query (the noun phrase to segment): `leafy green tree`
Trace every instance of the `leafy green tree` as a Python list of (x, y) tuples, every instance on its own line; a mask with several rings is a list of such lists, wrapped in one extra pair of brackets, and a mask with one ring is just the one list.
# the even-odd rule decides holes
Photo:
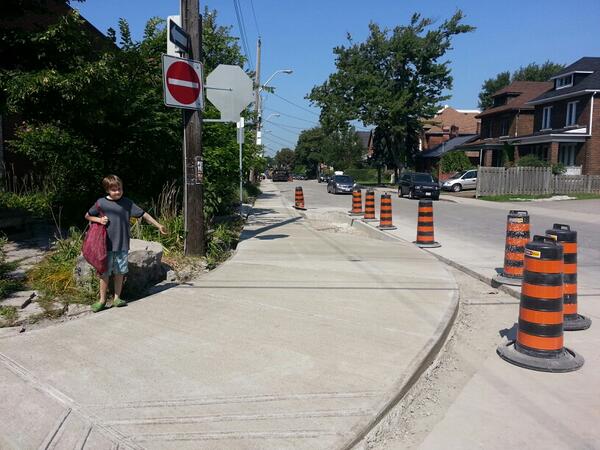
[(295, 161), (295, 154), (293, 149), (287, 148), (281, 148), (276, 154), (274, 158), (274, 163), (276, 167), (285, 169), (290, 170), (294, 167)]
[[(157, 18), (149, 19), (141, 42), (133, 41), (127, 21), (120, 19), (117, 32), (109, 29), (108, 39), (101, 39), (102, 45), (81, 30), (86, 30), (85, 23), (76, 11), (71, 11), (52, 24), (22, 35), (21, 49), (38, 48), (37, 60), (23, 62), (0, 72), (0, 109), (22, 119), (22, 123), (10, 145), (10, 151), (28, 157), (36, 174), (45, 174), (57, 193), (56, 198), (79, 218), (81, 211), (100, 191), (99, 181), (103, 174), (118, 173), (124, 180), (128, 193), (143, 202), (157, 195), (166, 181), (182, 178), (182, 131), (180, 110), (165, 107), (163, 102), (161, 57), (166, 39), (165, 22)], [(230, 205), (237, 183), (238, 167), (235, 129), (229, 124), (210, 124), (203, 128), (206, 189), (210, 213), (224, 210)], [(217, 25), (217, 12), (205, 10), (203, 18), (205, 69), (210, 72), (218, 63), (242, 65), (244, 60), (236, 41), (230, 34), (230, 28)], [(259, 148), (249, 142), (244, 148), (244, 166), (247, 170), (254, 165), (262, 163)], [(219, 117), (216, 109), (209, 104), (205, 113), (209, 117)]]
[(324, 163), (325, 161), (324, 155), (327, 144), (327, 136), (321, 127), (315, 127), (308, 130), (305, 130), (300, 133), (297, 144), (295, 148), (295, 158), (296, 164), (300, 164), (306, 166), (308, 177), (315, 177), (318, 171), (319, 163)]
[(491, 96), (497, 91), (516, 81), (547, 81), (552, 77), (564, 69), (564, 65), (551, 62), (548, 60), (539, 66), (537, 63), (531, 63), (526, 66), (522, 67), (513, 72), (512, 77), (509, 71), (499, 73), (496, 77), (485, 80), (479, 94), (479, 107), (482, 109), (489, 109), (493, 104), (493, 100)]
[(363, 43), (354, 43), (349, 35), (347, 47), (341, 46), (334, 48), (337, 69), (324, 84), (314, 87), (308, 96), (311, 102), (321, 107), (321, 122), (328, 133), (344, 127), (352, 120), (361, 120), (363, 124), (377, 126), (380, 158), (390, 160), (395, 168), (409, 165), (418, 149), (418, 137), (422, 127), (422, 118), (432, 118), (439, 108), (440, 102), (448, 98), (442, 91), (452, 88), (452, 79), (448, 61), (441, 60), (451, 48), (452, 40), (455, 36), (472, 31), (474, 27), (462, 23), (463, 14), (460, 10), (437, 28), (433, 28), (434, 19), (424, 18), (417, 14), (413, 15), (409, 24), (391, 29), (383, 28), (374, 23), (369, 24), (369, 35)]
[(464, 152), (460, 151), (450, 151), (442, 156), (440, 160), (440, 167), (443, 173), (452, 173), (469, 169), (473, 167), (473, 166), (469, 159)]

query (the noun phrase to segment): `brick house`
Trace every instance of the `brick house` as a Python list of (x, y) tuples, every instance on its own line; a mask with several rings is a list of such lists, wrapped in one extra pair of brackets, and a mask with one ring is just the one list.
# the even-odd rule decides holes
[(528, 154), (534, 154), (553, 164), (561, 163), (571, 169), (566, 173), (600, 174), (600, 101), (594, 101), (600, 92), (600, 57), (583, 57), (560, 72), (551, 79), (551, 89), (536, 96), (528, 101), (527, 105), (535, 108), (531, 132), (517, 136), (501, 138), (501, 141), (515, 146), (515, 157), (518, 158)]
[(502, 166), (504, 161), (505, 152), (513, 153), (513, 149), (508, 145), (506, 139), (531, 134), (533, 131), (535, 108), (528, 103), (551, 89), (553, 83), (545, 82), (516, 81), (493, 94), (493, 105), (475, 117), (481, 120), (479, 136), (474, 140), (459, 147), (473, 160), (478, 160), (480, 166)]
[(476, 116), (481, 112), (478, 110), (471, 110), (455, 109), (446, 105), (432, 119), (424, 121), (423, 126), (424, 129), (420, 138), (420, 151), (430, 150), (451, 139), (456, 137), (477, 134), (479, 131), (479, 121)]

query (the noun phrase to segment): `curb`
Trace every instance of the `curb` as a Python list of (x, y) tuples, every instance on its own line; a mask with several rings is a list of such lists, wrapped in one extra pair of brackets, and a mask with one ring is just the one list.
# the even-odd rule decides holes
[(405, 376), (391, 389), (392, 395), (381, 402), (378, 413), (367, 421), (352, 428), (350, 434), (354, 434), (353, 438), (341, 441), (334, 447), (346, 450), (350, 450), (360, 443), (405, 396), (431, 364), (435, 361), (446, 340), (452, 329), (459, 311), (459, 290), (457, 289), (454, 294), (452, 301), (452, 305), (448, 308), (441, 322), (433, 335), (422, 350), (414, 357), (405, 373)]

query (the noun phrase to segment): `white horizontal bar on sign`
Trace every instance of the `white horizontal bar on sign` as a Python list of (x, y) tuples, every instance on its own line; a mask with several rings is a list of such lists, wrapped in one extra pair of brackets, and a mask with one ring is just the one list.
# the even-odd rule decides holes
[(183, 80), (171, 78), (168, 78), (168, 84), (192, 88), (199, 88), (199, 83), (192, 82), (187, 80)]

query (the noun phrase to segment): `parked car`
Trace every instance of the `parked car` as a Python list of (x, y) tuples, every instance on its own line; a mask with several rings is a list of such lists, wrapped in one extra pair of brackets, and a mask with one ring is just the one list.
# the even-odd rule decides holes
[(398, 187), (398, 196), (402, 197), (407, 194), (409, 198), (431, 198), (434, 200), (439, 200), (440, 190), (439, 183), (428, 173), (408, 172), (401, 175)]
[(330, 175), (323, 173), (322, 173), (318, 175), (318, 181), (319, 183), (323, 182), (328, 183), (330, 180)]
[(288, 171), (286, 170), (281, 169), (277, 169), (272, 171), (272, 181), (277, 182), (288, 181), (290, 177)]
[(292, 177), (295, 180), (306, 180), (306, 176), (303, 174), (293, 174)]
[(352, 193), (353, 188), (355, 183), (352, 177), (345, 175), (333, 175), (329, 181), (327, 187), (327, 192), (332, 194), (347, 193)]
[(476, 189), (477, 183), (477, 170), (468, 170), (466, 171), (458, 172), (449, 179), (445, 181), (442, 185), (442, 189), (450, 191), (459, 192), (464, 189)]

